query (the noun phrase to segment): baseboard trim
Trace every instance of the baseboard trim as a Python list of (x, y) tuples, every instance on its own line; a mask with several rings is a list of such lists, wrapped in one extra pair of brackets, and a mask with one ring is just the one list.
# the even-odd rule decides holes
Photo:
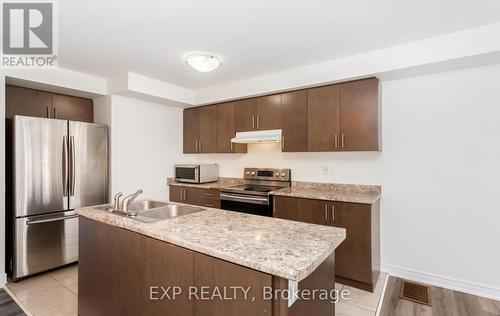
[(471, 282), (437, 275), (404, 268), (386, 264), (381, 264), (381, 270), (393, 276), (402, 278), (417, 282), (449, 289), (475, 295), (492, 299), (500, 300), (500, 288), (488, 285)]
[(0, 275), (0, 288), (6, 287), (5, 286), (7, 283), (7, 274), (5, 273), (1, 274)]

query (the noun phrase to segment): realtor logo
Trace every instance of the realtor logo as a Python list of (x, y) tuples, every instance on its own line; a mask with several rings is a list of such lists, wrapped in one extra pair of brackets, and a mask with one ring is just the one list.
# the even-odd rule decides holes
[(54, 3), (50, 2), (37, 2), (29, 3), (4, 1), (2, 5), (2, 14), (3, 20), (2, 24), (3, 46), (2, 53), (3, 51), (2, 66), (24, 67), (53, 66), (56, 59), (54, 33), (55, 35), (54, 18)]

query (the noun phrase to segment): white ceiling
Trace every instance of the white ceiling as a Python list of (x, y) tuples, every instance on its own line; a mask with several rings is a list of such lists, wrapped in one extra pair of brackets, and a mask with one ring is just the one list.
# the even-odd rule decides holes
[[(155, 1), (151, 0), (132, 1), (114, 0), (58, 0), (59, 20), (59, 66), (103, 77), (109, 77), (128, 71), (134, 72), (191, 89), (198, 89), (284, 70), (370, 51), (500, 21), (500, 0), (490, 0), (319, 0), (297, 1), (249, 0), (245, 1), (215, 0), (208, 1), (180, 0)], [(194, 50), (211, 51), (223, 57), (223, 66), (213, 73), (198, 73), (188, 67), (182, 60), (183, 53)]]

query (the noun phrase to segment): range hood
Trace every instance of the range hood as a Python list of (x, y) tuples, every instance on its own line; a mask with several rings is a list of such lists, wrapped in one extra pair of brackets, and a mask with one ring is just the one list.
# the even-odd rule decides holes
[(282, 132), (280, 128), (275, 130), (266, 130), (246, 132), (237, 132), (234, 138), (230, 139), (232, 143), (240, 143), (247, 144), (262, 143), (277, 142), (281, 142)]

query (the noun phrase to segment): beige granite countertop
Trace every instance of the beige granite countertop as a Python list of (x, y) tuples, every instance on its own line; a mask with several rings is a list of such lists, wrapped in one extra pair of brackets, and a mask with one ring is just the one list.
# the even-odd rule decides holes
[(296, 281), (302, 280), (315, 270), (342, 242), (346, 236), (346, 230), (342, 228), (311, 224), (208, 208), (200, 212), (148, 224), (107, 212), (90, 208), (82, 208), (75, 210), (80, 216), (132, 231), (179, 246), (273, 275)]
[[(347, 184), (325, 183), (316, 182), (294, 181), (290, 188), (281, 189), (269, 192), (271, 195), (297, 197), (301, 198), (318, 199), (323, 200), (345, 202), (367, 204), (374, 204), (381, 198), (381, 187), (374, 185), (361, 185)], [(168, 184), (171, 185), (193, 187), (213, 189), (218, 189), (243, 184), (244, 180), (241, 178), (228, 178), (220, 177), (219, 181), (210, 183), (200, 184), (176, 182), (173, 178), (168, 178)]]
[(167, 181), (167, 185), (171, 185), (189, 187), (201, 188), (210, 189), (217, 189), (239, 185), (244, 183), (244, 179), (240, 178), (220, 177), (219, 176), (219, 180), (215, 182), (203, 183), (200, 184), (196, 183), (190, 183), (178, 182), (173, 178), (168, 178)]
[(300, 182), (292, 182), (292, 186), (289, 188), (282, 189), (270, 192), (273, 195), (325, 200), (334, 201), (355, 203), (368, 204), (374, 204), (381, 198), (381, 186), (365, 185), (337, 184), (333, 183)]

